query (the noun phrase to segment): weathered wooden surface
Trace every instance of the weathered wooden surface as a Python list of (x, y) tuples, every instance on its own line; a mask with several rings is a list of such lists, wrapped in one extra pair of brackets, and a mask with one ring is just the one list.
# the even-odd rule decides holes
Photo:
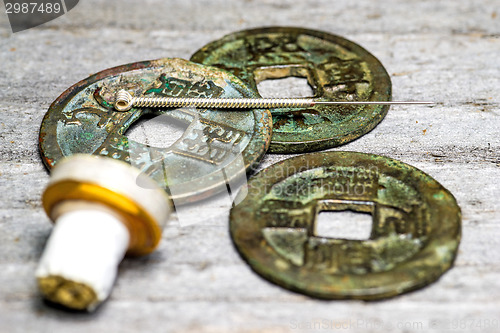
[[(91, 331), (216, 332), (257, 332), (332, 331), (336, 329), (350, 332), (379, 331), (427, 331), (500, 332), (500, 186), (500, 129), (500, 8), (497, 0), (477, 1), (291, 1), (250, 0), (246, 1), (107, 1), (85, 0), (65, 16), (40, 27), (12, 35), (5, 14), (0, 14), (0, 243), (0, 328), (6, 332), (87, 332)], [(391, 75), (394, 100), (431, 100), (440, 102), (435, 108), (394, 106), (384, 121), (374, 130), (356, 141), (336, 149), (375, 153), (402, 160), (429, 173), (455, 195), (463, 212), (463, 237), (455, 267), (435, 283), (421, 290), (386, 301), (367, 303), (356, 301), (320, 301), (289, 292), (269, 283), (253, 273), (236, 253), (228, 234), (227, 200), (223, 197), (186, 210), (185, 223), (174, 223), (166, 230), (159, 250), (146, 258), (125, 260), (121, 266), (118, 280), (110, 300), (94, 314), (69, 313), (49, 307), (40, 300), (34, 281), (34, 271), (51, 226), (41, 207), (40, 195), (49, 177), (38, 156), (37, 141), (39, 124), (50, 103), (69, 86), (93, 73), (112, 66), (135, 61), (165, 57), (188, 57), (201, 46), (232, 31), (267, 25), (293, 25), (323, 30), (344, 36), (362, 45), (379, 58)], [(260, 167), (264, 167), (286, 157), (268, 154)]]

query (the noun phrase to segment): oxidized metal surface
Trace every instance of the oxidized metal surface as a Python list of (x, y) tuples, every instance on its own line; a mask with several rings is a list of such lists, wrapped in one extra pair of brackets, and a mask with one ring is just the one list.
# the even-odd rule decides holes
[[(379, 61), (367, 51), (358, 45), (343, 38), (323, 32), (298, 28), (274, 27), (242, 31), (228, 35), (203, 47), (191, 57), (191, 61), (219, 67), (232, 72), (257, 91), (257, 84), (263, 80), (290, 77), (305, 77), (314, 91), (314, 98), (321, 100), (352, 101), (389, 101), (391, 97), (391, 84), (389, 76)], [(375, 105), (353, 106), (331, 106), (317, 105), (312, 107), (272, 110), (273, 120), (273, 133), (270, 152), (279, 153), (289, 153), (306, 152), (334, 147), (351, 141), (372, 130), (384, 117), (388, 110), (388, 106)], [(283, 114), (283, 111), (294, 111), (290, 114)]]
[[(160, 59), (129, 64), (102, 71), (76, 84), (63, 93), (50, 107), (42, 122), (40, 133), (40, 149), (45, 165), (50, 168), (65, 156), (80, 153), (101, 155), (125, 161), (137, 167), (165, 188), (176, 203), (201, 199), (224, 189), (227, 183), (245, 176), (245, 171), (254, 167), (263, 156), (270, 142), (271, 130), (271, 117), (268, 110), (255, 109), (245, 112), (187, 108), (166, 110), (147, 108), (133, 108), (127, 112), (117, 112), (113, 107), (115, 93), (122, 88), (139, 95), (182, 97), (256, 97), (256, 93), (233, 75), (215, 68), (192, 63), (181, 59)], [(168, 148), (154, 147), (129, 140), (124, 134), (129, 127), (142, 116), (147, 114), (161, 115), (175, 119), (187, 124), (187, 128), (180, 139)]]
[[(422, 287), (438, 279), (453, 263), (460, 240), (461, 228), (461, 213), (453, 196), (431, 177), (419, 170), (401, 162), (380, 156), (350, 152), (329, 152), (298, 156), (273, 165), (251, 178), (247, 185), (236, 198), (236, 202), (244, 198), (230, 213), (230, 230), (234, 243), (243, 257), (256, 272), (268, 279), (286, 288), (312, 296), (330, 299), (352, 298), (370, 300), (393, 296)], [(371, 234), (368, 240), (353, 240), (322, 237), (316, 234), (316, 219), (319, 212), (348, 210), (371, 214), (373, 220)]]

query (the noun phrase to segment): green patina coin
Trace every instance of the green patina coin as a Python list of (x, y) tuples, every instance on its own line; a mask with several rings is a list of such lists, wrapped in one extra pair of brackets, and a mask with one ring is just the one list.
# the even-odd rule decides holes
[[(101, 155), (125, 161), (137, 167), (154, 179), (169, 192), (175, 202), (196, 201), (226, 188), (227, 184), (232, 185), (239, 179), (246, 177), (246, 172), (256, 166), (269, 146), (271, 134), (271, 116), (268, 110), (255, 109), (249, 112), (190, 108), (172, 109), (134, 108), (127, 112), (118, 112), (113, 108), (115, 95), (120, 89), (126, 89), (136, 95), (182, 97), (256, 98), (255, 92), (234, 75), (214, 67), (205, 66), (180, 59), (164, 59), (133, 63), (102, 71), (72, 86), (53, 102), (43, 120), (40, 131), (40, 150), (45, 165), (50, 168), (64, 157), (79, 153)], [(181, 138), (167, 148), (155, 147), (130, 140), (125, 135), (126, 130), (144, 115), (156, 115), (183, 122), (187, 127)]]
[[(389, 76), (380, 62), (366, 50), (358, 45), (341, 37), (323, 32), (299, 28), (281, 27), (271, 27), (237, 32), (226, 36), (203, 47), (191, 57), (191, 61), (219, 67), (232, 72), (257, 91), (257, 84), (263, 80), (290, 77), (305, 77), (314, 92), (314, 98), (321, 100), (346, 101), (389, 101), (391, 97), (391, 84)], [(352, 141), (373, 129), (385, 117), (389, 106), (373, 105), (328, 106), (318, 105), (313, 107), (288, 109), (275, 109), (271, 111), (273, 116), (273, 133), (270, 152), (277, 153), (291, 153), (306, 152), (330, 148)]]
[[(351, 152), (329, 152), (302, 155), (274, 164), (251, 178), (235, 200), (240, 203), (232, 209), (230, 215), (230, 230), (232, 238), (241, 255), (258, 274), (286, 288), (315, 297), (330, 299), (356, 299), (371, 300), (394, 296), (422, 287), (434, 281), (450, 268), (456, 255), (461, 233), (461, 213), (454, 197), (441, 185), (428, 175), (413, 167), (398, 161), (380, 156)], [(340, 211), (344, 210), (371, 214), (373, 223), (370, 236), (365, 240), (354, 240), (318, 236), (316, 229), (317, 216), (322, 211)]]

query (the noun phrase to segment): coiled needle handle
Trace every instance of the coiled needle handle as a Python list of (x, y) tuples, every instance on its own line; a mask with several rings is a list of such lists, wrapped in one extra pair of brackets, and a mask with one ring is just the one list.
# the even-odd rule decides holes
[(115, 104), (115, 109), (119, 111), (127, 111), (134, 107), (178, 108), (183, 107), (218, 108), (241, 108), (245, 109), (254, 108), (287, 108), (310, 107), (316, 105), (339, 105), (343, 104), (352, 105), (382, 105), (405, 104), (435, 104), (431, 102), (412, 101), (408, 102), (388, 101), (318, 101), (308, 98), (188, 98), (166, 97), (134, 97), (128, 92), (124, 90), (120, 90), (116, 95)]

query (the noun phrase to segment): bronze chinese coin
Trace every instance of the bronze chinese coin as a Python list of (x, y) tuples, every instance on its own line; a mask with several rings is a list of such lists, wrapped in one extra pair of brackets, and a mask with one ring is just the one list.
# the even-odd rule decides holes
[[(199, 200), (226, 188), (227, 184), (246, 176), (245, 172), (253, 168), (264, 155), (269, 145), (271, 134), (271, 117), (268, 110), (253, 109), (249, 111), (190, 108), (172, 109), (144, 108), (133, 108), (127, 112), (118, 112), (113, 108), (116, 91), (124, 89), (136, 95), (154, 96), (223, 98), (240, 97), (254, 98), (257, 94), (234, 75), (216, 68), (193, 63), (184, 59), (164, 59), (133, 63), (102, 71), (72, 86), (53, 102), (43, 120), (40, 131), (40, 150), (45, 165), (50, 168), (64, 157), (79, 153), (101, 155), (128, 162), (140, 169), (163, 186), (177, 203)], [(157, 115), (185, 123), (186, 129), (181, 138), (167, 148), (150, 146), (128, 139), (125, 133), (131, 125), (145, 115)]]
[[(302, 155), (282, 161), (265, 169), (250, 179), (247, 186), (238, 195), (235, 202), (240, 202), (230, 212), (230, 230), (233, 241), (241, 255), (256, 272), (267, 279), (288, 289), (316, 297), (328, 299), (352, 299), (373, 300), (389, 297), (420, 288), (434, 281), (450, 268), (456, 255), (461, 235), (461, 212), (452, 194), (427, 174), (407, 164), (381, 156), (352, 152), (327, 152)], [(349, 210), (358, 213), (371, 214), (372, 222), (371, 234), (366, 240), (327, 237), (317, 234), (317, 217), (320, 212)]]
[[(219, 67), (229, 71), (238, 76), (252, 88), (257, 90), (257, 84), (265, 80), (292, 77), (306, 78), (314, 93), (314, 98), (319, 100), (346, 101), (389, 101), (391, 97), (391, 82), (386, 70), (376, 58), (362, 47), (341, 37), (324, 32), (299, 28), (283, 27), (271, 27), (242, 31), (228, 35), (201, 48), (190, 59), (195, 62)], [(307, 152), (335, 147), (353, 140), (372, 130), (385, 116), (389, 107), (380, 105), (317, 105), (313, 107), (271, 110), (273, 118), (273, 132), (270, 152), (279, 153), (290, 153)]]

